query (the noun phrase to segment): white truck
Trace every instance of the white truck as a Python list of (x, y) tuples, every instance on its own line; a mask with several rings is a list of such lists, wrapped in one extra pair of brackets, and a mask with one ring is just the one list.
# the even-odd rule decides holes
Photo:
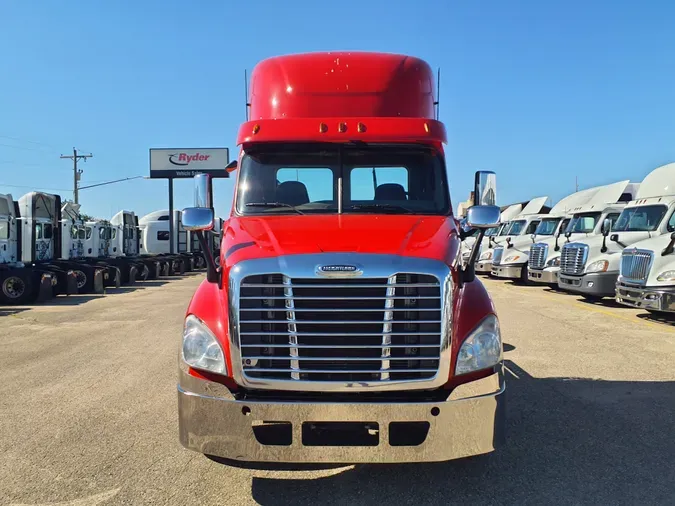
[(139, 221), (134, 212), (126, 210), (121, 210), (111, 218), (110, 223), (112, 227), (111, 234), (115, 234), (115, 238), (112, 242), (113, 254), (120, 262), (128, 262), (130, 266), (135, 266), (138, 272), (141, 273), (142, 279), (156, 279), (161, 276), (184, 272), (183, 262), (177, 262), (170, 258), (151, 255), (143, 255), (141, 249)]
[[(170, 240), (173, 240), (174, 251), (185, 260), (186, 270), (206, 268), (206, 259), (203, 254), (196, 234), (186, 230), (182, 224), (181, 211), (174, 210), (174, 223), (173, 238), (170, 237), (169, 216), (169, 210), (159, 210), (148, 214), (139, 220), (141, 255), (159, 255), (168, 256), (170, 252)], [(222, 219), (215, 219), (214, 224), (214, 229), (207, 234), (212, 254), (215, 259), (218, 255), (220, 242), (220, 233), (222, 226)]]
[[(54, 271), (45, 266), (22, 262), (21, 253), (21, 224), (18, 207), (11, 194), (0, 194), (0, 304), (23, 304), (50, 299), (58, 289), (57, 285), (62, 274)], [(70, 277), (70, 286), (74, 291), (75, 274), (66, 272), (66, 278)], [(69, 281), (65, 279), (66, 287)]]
[[(500, 265), (502, 259), (503, 247), (511, 244), (514, 239), (521, 236), (526, 237), (530, 236), (534, 231), (538, 225), (544, 213), (541, 212), (548, 197), (544, 196), (535, 198), (528, 202), (519, 214), (513, 218), (510, 222), (496, 237), (492, 237), (488, 239), (492, 243), (492, 247), (479, 257), (479, 265), (483, 262), (490, 265), (490, 269), (489, 274), (493, 274), (495, 267)], [(480, 259), (484, 254), (487, 258), (482, 261)], [(482, 264), (479, 272), (483, 272), (483, 268)]]
[(601, 234), (565, 244), (562, 249), (558, 285), (561, 289), (577, 293), (589, 299), (600, 299), (604, 297), (615, 297), (616, 284), (623, 250), (640, 241), (668, 233), (668, 223), (675, 207), (675, 162), (657, 168), (647, 175), (640, 185), (635, 198), (626, 205), (613, 225), (610, 219), (605, 218), (601, 224)]
[[(503, 241), (504, 241), (508, 234), (512, 219), (522, 212), (523, 208), (523, 204), (513, 204), (505, 209), (500, 216), (500, 224), (496, 227), (491, 228), (487, 230), (479, 246), (478, 259), (475, 266), (475, 272), (481, 274), (490, 274), (492, 269), (492, 259), (494, 248)], [(472, 241), (469, 250), (470, 253), (474, 241)]]
[(602, 223), (607, 219), (614, 223), (627, 203), (635, 196), (639, 185), (626, 180), (606, 185), (587, 189), (568, 211), (571, 216), (567, 226), (560, 226), (553, 236), (539, 241), (531, 245), (528, 257), (528, 280), (532, 283), (558, 287), (558, 277), (560, 269), (560, 257), (563, 245), (571, 241), (582, 240), (592, 236), (601, 234)]
[[(579, 210), (596, 196), (601, 187), (578, 191), (565, 197), (553, 206), (548, 214), (541, 217), (541, 221), (531, 236), (527, 237), (523, 236), (515, 238), (507, 244), (501, 246), (503, 250), (500, 264), (493, 266), (492, 275), (496, 277), (517, 280), (528, 284), (530, 280), (529, 270), (530, 250), (538, 240), (545, 241), (552, 238), (557, 242), (557, 238), (567, 229), (574, 212)], [(534, 261), (539, 262), (539, 258), (535, 255)], [(535, 248), (535, 253), (539, 252), (539, 248)], [(623, 188), (627, 182), (624, 182)]]
[(675, 213), (672, 213), (666, 225), (667, 234), (637, 242), (631, 247), (624, 249), (622, 253), (615, 297), (617, 302), (632, 307), (641, 308), (654, 313), (675, 313)]

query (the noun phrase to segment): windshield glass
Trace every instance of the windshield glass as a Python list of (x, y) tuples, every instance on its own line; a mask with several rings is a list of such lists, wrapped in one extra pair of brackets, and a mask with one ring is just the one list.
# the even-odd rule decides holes
[[(236, 211), (243, 215), (280, 214), (336, 214), (341, 200), (342, 213), (377, 213), (447, 215), (450, 209), (444, 166), (441, 159), (433, 149), (421, 146), (368, 145), (364, 144), (342, 146), (321, 144), (258, 146), (246, 152), (241, 161)], [(341, 178), (341, 192), (338, 182)]]
[(667, 207), (663, 205), (648, 205), (646, 206), (641, 206), (624, 209), (614, 225), (613, 230), (618, 232), (637, 231), (655, 231), (667, 211)]
[(0, 240), (9, 238), (9, 221), (5, 220), (0, 220)]
[(498, 236), (504, 236), (508, 235), (508, 234), (513, 222), (508, 222), (504, 224), (503, 224), (501, 229), (498, 234)]
[(535, 230), (535, 234), (540, 235), (553, 235), (561, 218), (544, 218), (539, 224)]
[(487, 236), (492, 236), (496, 235), (499, 229), (499, 227), (495, 227), (488, 229), (485, 234)]
[(517, 220), (512, 222), (508, 232), (508, 235), (520, 235), (520, 234), (523, 230), (526, 224), (526, 220)]
[(597, 212), (591, 213), (580, 213), (574, 215), (566, 231), (572, 233), (591, 233), (594, 229), (601, 214), (602, 213)]

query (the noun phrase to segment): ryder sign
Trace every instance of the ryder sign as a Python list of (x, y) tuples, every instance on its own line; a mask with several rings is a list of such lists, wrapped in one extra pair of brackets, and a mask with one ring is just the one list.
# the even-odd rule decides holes
[(199, 173), (207, 173), (214, 177), (226, 178), (230, 176), (225, 169), (229, 162), (229, 148), (222, 148), (177, 149), (150, 149), (150, 178), (190, 178)]

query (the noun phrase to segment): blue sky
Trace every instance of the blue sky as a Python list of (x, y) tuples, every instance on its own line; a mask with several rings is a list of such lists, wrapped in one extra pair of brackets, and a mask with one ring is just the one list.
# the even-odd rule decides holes
[[(675, 160), (675, 47), (672, 30), (675, 25), (675, 2), (565, 1), (382, 1), (222, 1), (120, 0), (115, 2), (2, 0), (0, 42), (0, 193), (12, 193), (15, 198), (32, 189), (57, 189), (65, 199), (72, 196), (72, 164), (58, 157), (76, 148), (95, 155), (84, 164), (82, 185), (148, 174), (148, 147), (229, 147), (234, 155), (236, 130), (244, 117), (243, 72), (265, 57), (287, 53), (324, 50), (377, 50), (417, 55), (442, 70), (440, 112), (449, 132), (448, 169), (453, 201), (465, 200), (476, 169), (496, 170), (501, 204), (546, 194), (555, 201), (573, 191), (577, 175), (581, 188), (628, 178), (638, 183), (653, 167)], [(81, 191), (83, 212), (106, 218), (121, 208), (133, 209), (140, 215), (167, 206), (167, 182), (142, 179)], [(216, 182), (216, 211), (227, 216), (233, 187), (230, 181)], [(176, 207), (189, 206), (192, 194), (190, 181), (176, 182)]]

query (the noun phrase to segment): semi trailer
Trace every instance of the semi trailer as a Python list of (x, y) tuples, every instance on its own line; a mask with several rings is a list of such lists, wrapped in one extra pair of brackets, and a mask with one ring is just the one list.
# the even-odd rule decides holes
[(641, 183), (633, 200), (627, 203), (614, 223), (609, 219), (605, 218), (602, 224), (601, 234), (565, 244), (562, 249), (558, 285), (561, 289), (580, 294), (587, 299), (600, 299), (604, 297), (615, 297), (617, 282), (623, 250), (642, 240), (668, 234), (668, 224), (675, 207), (675, 162), (657, 168), (648, 174)]
[[(274, 57), (258, 64), (251, 75), (250, 120), (241, 125), (238, 135), (239, 156), (230, 168), (237, 179), (231, 213), (223, 226), (219, 267), (209, 254), (206, 277), (192, 298), (185, 316), (179, 363), (178, 397), (179, 437), (183, 446), (225, 462), (389, 462), (442, 461), (491, 452), (503, 441), (505, 387), (502, 362), (502, 337), (493, 302), (473, 269), (482, 233), (499, 222), (494, 173), (477, 172), (474, 205), (467, 211), (467, 226), (482, 230), (466, 268), (460, 260), (460, 232), (450, 204), (444, 148), (446, 129), (435, 117), (434, 75), (428, 64), (417, 58), (393, 54), (337, 52)], [(205, 244), (204, 231), (212, 230), (214, 215), (207, 174), (196, 175), (196, 206), (183, 211), (182, 224)]]

